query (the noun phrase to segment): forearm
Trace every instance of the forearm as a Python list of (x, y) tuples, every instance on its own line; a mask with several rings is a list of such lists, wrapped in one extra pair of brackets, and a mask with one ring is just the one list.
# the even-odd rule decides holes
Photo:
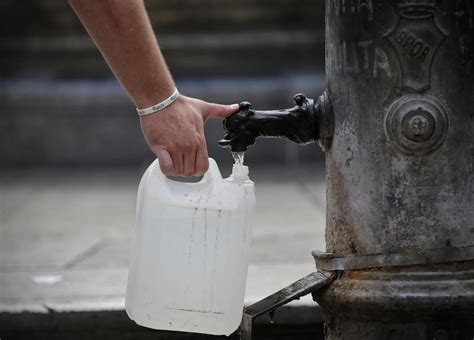
[[(68, 0), (101, 52), (110, 67), (137, 107), (142, 108), (150, 107), (170, 96), (174, 90), (174, 84), (156, 40), (142, 0)], [(139, 117), (144, 136), (151, 150), (158, 158), (162, 171), (168, 175), (203, 175), (208, 168), (208, 159), (206, 142), (204, 134), (204, 123), (210, 117), (226, 117), (238, 110), (239, 105), (218, 105), (180, 95), (177, 100), (157, 114), (151, 114)]]
[(148, 107), (159, 102), (170, 95), (174, 89), (174, 83), (162, 55), (155, 37), (142, 0), (69, 0), (71, 5), (101, 52), (113, 72), (134, 102), (137, 107)]

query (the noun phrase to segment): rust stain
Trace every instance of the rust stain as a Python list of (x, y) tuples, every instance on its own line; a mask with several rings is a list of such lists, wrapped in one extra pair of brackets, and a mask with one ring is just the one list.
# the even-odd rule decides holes
[(344, 255), (361, 253), (364, 251), (358, 241), (356, 230), (360, 229), (359, 221), (361, 217), (355, 216), (349, 197), (349, 192), (346, 187), (344, 177), (341, 173), (337, 165), (332, 161), (328, 161), (328, 172), (331, 177), (330, 183), (331, 189), (331, 200), (334, 204), (335, 209), (332, 213), (328, 214), (327, 239), (327, 243), (328, 251), (333, 252), (339, 255)]

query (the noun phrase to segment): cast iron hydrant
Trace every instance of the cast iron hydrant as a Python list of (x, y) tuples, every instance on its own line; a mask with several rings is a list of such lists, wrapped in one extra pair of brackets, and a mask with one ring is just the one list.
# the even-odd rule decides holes
[(241, 104), (241, 111), (224, 122), (227, 134), (221, 144), (243, 152), (259, 135), (285, 137), (299, 143), (319, 141), (326, 153), (327, 195), (326, 252), (313, 251), (318, 272), (301, 285), (304, 289), (290, 289), (286, 300), (273, 295), (246, 312), (254, 316), (290, 300), (294, 296), (311, 292), (325, 313), (325, 335), (330, 339), (474, 339), (474, 1), (467, 0), (326, 0), (326, 63), (327, 91), (315, 102), (301, 95), (295, 97), (295, 107), (287, 110), (266, 112), (253, 110), (248, 103)]

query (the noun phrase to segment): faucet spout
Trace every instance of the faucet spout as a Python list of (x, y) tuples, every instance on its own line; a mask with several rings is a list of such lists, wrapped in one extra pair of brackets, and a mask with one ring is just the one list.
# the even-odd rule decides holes
[[(323, 104), (324, 97), (329, 104), (327, 95), (320, 96), (316, 102), (302, 94), (298, 94), (294, 96), (294, 106), (288, 109), (264, 111), (254, 110), (249, 102), (242, 102), (240, 105), (240, 110), (236, 113), (224, 120), (224, 127), (226, 134), (223, 139), (219, 141), (219, 145), (223, 147), (229, 147), (232, 152), (242, 152), (246, 151), (248, 147), (254, 144), (257, 137), (271, 137), (284, 138), (290, 140), (299, 144), (304, 145), (321, 139), (321, 121), (322, 115), (327, 114), (327, 107), (323, 108)], [(323, 131), (323, 135), (328, 133)]]

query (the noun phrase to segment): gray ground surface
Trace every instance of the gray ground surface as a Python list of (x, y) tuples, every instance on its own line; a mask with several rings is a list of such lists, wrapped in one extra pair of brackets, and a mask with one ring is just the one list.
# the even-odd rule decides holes
[[(88, 170), (29, 170), (0, 172), (0, 320), (12, 320), (21, 315), (45, 316), (66, 313), (73, 315), (90, 312), (119, 312), (123, 310), (130, 242), (138, 182), (143, 169), (118, 169)], [(314, 264), (310, 253), (311, 249), (324, 249), (325, 184), (323, 164), (312, 164), (298, 167), (260, 166), (250, 169), (257, 191), (257, 218), (254, 230), (247, 286), (246, 305), (255, 302), (314, 270)], [(283, 323), (302, 323), (321, 321), (321, 315), (316, 305), (307, 297), (293, 303), (276, 316)], [(36, 322), (51, 322), (51, 318), (42, 321), (36, 317)], [(224, 168), (223, 175), (229, 174)]]

